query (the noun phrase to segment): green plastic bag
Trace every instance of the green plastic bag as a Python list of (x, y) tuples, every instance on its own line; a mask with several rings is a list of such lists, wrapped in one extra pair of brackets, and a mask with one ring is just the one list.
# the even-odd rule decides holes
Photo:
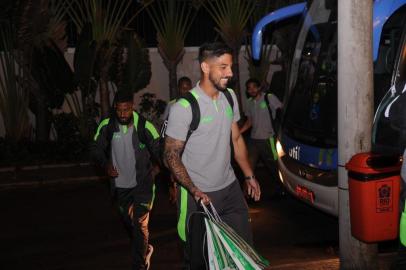
[(211, 213), (204, 204), (202, 206), (207, 216), (205, 219), (206, 228), (207, 232), (206, 236), (209, 260), (209, 270), (228, 269), (251, 270), (262, 270), (269, 266), (269, 262), (261, 256), (247, 243), (229, 226), (221, 220), (212, 204), (210, 203)]
[(406, 246), (406, 202), (405, 204), (405, 208), (401, 215), (400, 224), (400, 240), (403, 246)]
[(206, 226), (207, 238), (207, 245), (209, 261), (209, 269), (211, 270), (234, 269), (238, 269), (230, 256), (229, 256), (221, 242), (221, 241), (213, 228), (212, 223), (206, 219), (205, 222)]

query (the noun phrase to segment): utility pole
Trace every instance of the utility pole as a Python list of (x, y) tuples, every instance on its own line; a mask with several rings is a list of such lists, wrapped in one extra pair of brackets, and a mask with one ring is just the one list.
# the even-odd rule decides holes
[(348, 184), (348, 176), (344, 166), (355, 153), (371, 151), (371, 131), (373, 119), (373, 73), (372, 50), (372, 16), (373, 0), (338, 0), (338, 6), (338, 149), (339, 159), (338, 164), (339, 208), (339, 234), (340, 256), (340, 269), (345, 270), (350, 269), (369, 270), (378, 269), (377, 254), (377, 244), (364, 244), (351, 236)]

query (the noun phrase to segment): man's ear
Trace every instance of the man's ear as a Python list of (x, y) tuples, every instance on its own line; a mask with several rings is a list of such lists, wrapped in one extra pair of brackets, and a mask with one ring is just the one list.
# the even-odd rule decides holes
[(200, 64), (201, 68), (201, 71), (202, 69), (203, 73), (209, 73), (210, 68), (208, 63), (204, 61)]

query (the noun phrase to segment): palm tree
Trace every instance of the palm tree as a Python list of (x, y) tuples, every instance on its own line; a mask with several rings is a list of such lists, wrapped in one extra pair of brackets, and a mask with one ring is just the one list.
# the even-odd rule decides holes
[(196, 11), (200, 5), (194, 5), (185, 1), (167, 0), (158, 1), (146, 9), (150, 17), (157, 32), (158, 50), (169, 73), (169, 79), (170, 99), (176, 98), (179, 94), (177, 88), (177, 66), (183, 57), (185, 52), (184, 47), (185, 38), (196, 15)]
[(15, 38), (14, 29), (9, 24), (2, 24), (0, 30), (0, 47), (2, 48), (2, 52), (0, 55), (0, 70), (2, 70), (2, 76), (0, 76), (0, 112), (3, 118), (6, 134), (6, 140), (14, 142), (18, 142), (27, 136), (29, 123), (28, 122), (28, 112), (29, 90), (27, 89), (29, 86), (26, 82), (26, 73), (24, 71), (22, 66), (17, 64), (15, 56), (16, 52), (14, 42)]
[(87, 39), (85, 43), (80, 44), (81, 54), (80, 58), (75, 56), (76, 60), (75, 69), (80, 76), (80, 79), (84, 79), (81, 85), (88, 85), (93, 80), (97, 81), (97, 85), (100, 95), (100, 105), (102, 119), (108, 115), (110, 105), (108, 85), (110, 79), (109, 72), (113, 59), (114, 53), (118, 46), (118, 40), (124, 28), (128, 26), (133, 19), (151, 2), (145, 0), (144, 3), (137, 5), (137, 9), (130, 19), (126, 19), (129, 8), (133, 1), (131, 0), (123, 0), (119, 1), (111, 0), (74, 0), (68, 7), (69, 13), (79, 33)]
[(235, 84), (235, 89), (238, 99), (241, 108), (240, 80), (239, 75), (239, 54), (242, 43), (246, 35), (246, 27), (250, 17), (255, 9), (256, 0), (203, 0), (203, 5), (206, 9), (217, 25), (215, 29), (229, 47), (233, 49), (233, 69)]
[(49, 137), (49, 131), (51, 120), (51, 109), (60, 107), (62, 105), (64, 94), (74, 90), (72, 73), (65, 59), (61, 50), (66, 46), (65, 25), (63, 19), (65, 14), (65, 10), (62, 3), (56, 0), (21, 0), (13, 3), (15, 14), (10, 14), (10, 20), (15, 26), (16, 36), (16, 47), (18, 51), (15, 55), (15, 59), (19, 65), (25, 72), (26, 79), (30, 86), (29, 89), (31, 96), (30, 103), (30, 107), (36, 117), (36, 140), (44, 142), (48, 141)]

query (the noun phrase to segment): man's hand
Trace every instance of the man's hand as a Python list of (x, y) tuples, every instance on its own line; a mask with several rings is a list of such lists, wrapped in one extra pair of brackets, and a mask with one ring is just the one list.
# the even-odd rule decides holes
[(106, 170), (107, 174), (111, 177), (117, 177), (119, 174), (117, 170), (113, 165), (109, 163), (109, 164), (106, 165)]
[(260, 199), (261, 193), (260, 186), (257, 180), (255, 179), (248, 179), (250, 180), (245, 180), (246, 189), (247, 195), (257, 201)]
[(201, 191), (196, 187), (194, 187), (191, 191), (191, 192), (193, 196), (197, 202), (200, 200), (206, 205), (208, 205), (209, 204), (211, 200), (208, 196), (208, 195)]

